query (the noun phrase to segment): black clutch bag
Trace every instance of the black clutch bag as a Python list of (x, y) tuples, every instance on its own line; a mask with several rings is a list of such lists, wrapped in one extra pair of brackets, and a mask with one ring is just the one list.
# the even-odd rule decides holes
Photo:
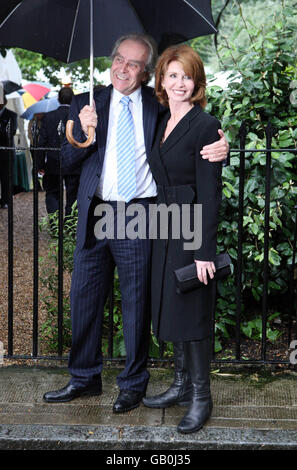
[[(174, 271), (175, 278), (176, 282), (176, 291), (180, 294), (188, 292), (206, 285), (198, 279), (197, 274), (196, 263), (191, 264), (186, 266), (178, 269)], [(225, 278), (232, 273), (231, 265), (231, 261), (230, 257), (228, 253), (223, 253), (216, 256), (215, 263), (216, 271), (213, 279), (217, 280)], [(209, 276), (208, 275), (208, 280), (211, 280)]]

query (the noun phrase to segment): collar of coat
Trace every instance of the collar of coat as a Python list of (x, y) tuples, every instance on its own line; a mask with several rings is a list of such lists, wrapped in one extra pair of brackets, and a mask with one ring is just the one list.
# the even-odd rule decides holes
[[(160, 147), (160, 153), (162, 154), (166, 152), (171, 148), (176, 145), (176, 144), (183, 136), (183, 135), (187, 133), (191, 126), (191, 121), (197, 117), (202, 111), (201, 105), (195, 105), (177, 124)], [(168, 111), (161, 123), (158, 130), (157, 140), (161, 141), (165, 131), (167, 123), (170, 117), (170, 112)]]

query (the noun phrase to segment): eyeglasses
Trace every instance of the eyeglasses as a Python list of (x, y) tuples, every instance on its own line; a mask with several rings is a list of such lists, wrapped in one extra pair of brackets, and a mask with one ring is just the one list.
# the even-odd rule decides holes
[(140, 71), (142, 66), (145, 65), (141, 62), (131, 61), (126, 61), (123, 56), (117, 55), (116, 55), (113, 60), (114, 63), (118, 65), (122, 65), (126, 64), (129, 70), (134, 71)]

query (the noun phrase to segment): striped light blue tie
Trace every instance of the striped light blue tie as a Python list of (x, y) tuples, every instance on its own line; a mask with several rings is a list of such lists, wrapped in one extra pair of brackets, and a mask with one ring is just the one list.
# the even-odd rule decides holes
[(134, 129), (133, 118), (129, 106), (130, 99), (128, 96), (124, 96), (120, 101), (123, 106), (118, 118), (117, 131), (117, 166), (118, 188), (118, 193), (127, 203), (135, 196), (136, 192), (135, 160)]

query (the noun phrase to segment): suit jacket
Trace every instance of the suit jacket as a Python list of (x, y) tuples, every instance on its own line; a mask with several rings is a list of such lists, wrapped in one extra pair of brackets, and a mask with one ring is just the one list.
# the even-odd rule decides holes
[[(94, 97), (98, 119), (98, 124), (96, 130), (96, 142), (87, 149), (77, 149), (71, 146), (66, 139), (63, 143), (62, 150), (62, 163), (63, 171), (69, 172), (81, 166), (81, 174), (77, 200), (78, 206), (77, 246), (81, 248), (84, 246), (89, 236), (95, 236), (88, 231), (89, 209), (98, 185), (101, 174), (105, 152), (108, 127), (109, 112), (110, 100), (112, 85), (94, 92)], [(153, 143), (158, 116), (162, 109), (156, 100), (153, 95), (153, 90), (149, 87), (143, 85), (142, 90), (143, 116), (143, 123), (145, 143), (147, 155), (150, 151)], [(69, 118), (74, 121), (73, 135), (76, 140), (85, 142), (86, 138), (81, 128), (80, 121), (78, 115), (81, 109), (87, 104), (89, 104), (89, 93), (84, 93), (79, 95), (74, 96), (70, 109)]]
[[(13, 137), (16, 133), (17, 127), (17, 114), (9, 109), (5, 108), (1, 116), (0, 117), (0, 146), (7, 147), (5, 146), (10, 146), (9, 139), (6, 128), (8, 124), (9, 120), (10, 121), (11, 129), (11, 134)], [(3, 160), (8, 160), (9, 158), (9, 151), (1, 151), (0, 154), (0, 158)], [(13, 145), (14, 147), (14, 142)]]
[[(202, 147), (219, 139), (218, 131), (220, 124), (218, 120), (205, 112), (197, 105), (184, 116), (170, 134), (162, 145), (160, 145), (170, 114), (166, 116), (158, 128), (153, 149), (149, 157), (150, 167), (157, 185), (158, 193), (158, 203), (168, 206), (174, 204), (179, 207), (180, 222), (168, 216), (168, 240), (163, 239), (159, 236), (153, 243), (152, 266), (152, 314), (153, 326), (156, 336), (165, 341), (187, 341), (201, 339), (210, 334), (214, 283), (186, 294), (177, 294), (175, 285), (174, 270), (193, 263), (194, 259), (204, 261), (213, 261), (216, 254), (216, 237), (221, 196), (221, 163), (213, 163), (203, 159), (200, 154)], [(202, 243), (200, 247), (185, 249), (184, 243), (190, 242), (184, 232), (185, 228), (192, 232), (194, 227), (194, 204), (202, 204), (202, 227), (200, 223), (196, 232), (197, 242), (201, 236)], [(189, 209), (186, 217), (183, 204)], [(176, 228), (179, 228), (180, 237), (176, 236)], [(164, 216), (162, 220), (164, 225)]]
[[(69, 106), (65, 105), (60, 105), (57, 109), (44, 114), (39, 132), (39, 138), (38, 145), (41, 147), (46, 147), (61, 148), (61, 140), (58, 131), (58, 127), (61, 120), (66, 128), (69, 111)], [(38, 151), (37, 156), (37, 161), (38, 169), (43, 170), (48, 174), (59, 174), (59, 169), (60, 151)], [(74, 174), (79, 174), (79, 169), (75, 169)]]

